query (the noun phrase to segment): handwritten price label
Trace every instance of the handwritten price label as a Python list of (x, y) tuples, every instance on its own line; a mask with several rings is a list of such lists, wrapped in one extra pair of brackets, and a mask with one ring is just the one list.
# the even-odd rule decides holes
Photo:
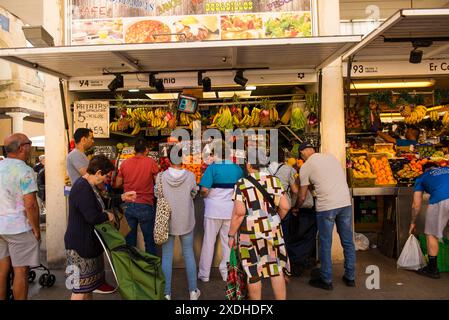
[(109, 101), (76, 101), (74, 105), (74, 120), (75, 130), (79, 128), (88, 128), (92, 130), (95, 138), (109, 138)]

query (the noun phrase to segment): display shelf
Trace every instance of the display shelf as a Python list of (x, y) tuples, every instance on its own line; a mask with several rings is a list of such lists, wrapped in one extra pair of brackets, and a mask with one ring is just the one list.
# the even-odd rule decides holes
[(376, 136), (377, 134), (378, 133), (370, 132), (349, 132), (345, 134), (347, 135), (345, 136)]
[(119, 135), (117, 136), (122, 136), (126, 137), (133, 138), (137, 137), (137, 135), (134, 135), (122, 132), (114, 131), (110, 131), (110, 134)]

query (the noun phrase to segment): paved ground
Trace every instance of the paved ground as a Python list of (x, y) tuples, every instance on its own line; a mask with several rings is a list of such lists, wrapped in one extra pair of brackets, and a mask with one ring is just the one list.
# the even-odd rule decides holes
[[(432, 300), (449, 299), (449, 273), (443, 273), (440, 280), (429, 279), (418, 275), (410, 271), (396, 269), (395, 260), (385, 257), (376, 249), (370, 249), (369, 251), (357, 253), (357, 288), (346, 288), (340, 279), (343, 273), (343, 264), (337, 264), (334, 268), (334, 290), (330, 292), (308, 286), (309, 275), (308, 271), (301, 277), (291, 279), (288, 285), (288, 300), (309, 299), (314, 300), (321, 299), (338, 300), (367, 299), (428, 299)], [(65, 280), (63, 270), (52, 270), (58, 280), (52, 288), (41, 288), (37, 281), (30, 286), (30, 297), (34, 300), (65, 300), (70, 298), (70, 291), (65, 288)], [(216, 300), (224, 300), (225, 283), (221, 279), (218, 269), (213, 269), (210, 283), (198, 282), (198, 286), (202, 292), (201, 299)], [(173, 282), (172, 299), (188, 299), (187, 281), (184, 269), (174, 269), (173, 276)], [(380, 289), (370, 290), (366, 288), (365, 283), (370, 274), (365, 274), (366, 270), (369, 265), (379, 266)], [(263, 299), (273, 299), (269, 282), (263, 282)], [(120, 299), (119, 293), (107, 295), (95, 295), (94, 299), (115, 300)], [(107, 274), (108, 281), (114, 284), (110, 268)], [(37, 270), (38, 276), (41, 272)]]

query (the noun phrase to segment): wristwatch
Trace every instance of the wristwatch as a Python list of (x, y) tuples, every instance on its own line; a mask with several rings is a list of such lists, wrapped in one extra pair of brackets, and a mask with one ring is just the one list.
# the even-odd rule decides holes
[(234, 238), (235, 236), (236, 235), (232, 235), (228, 234), (228, 238)]

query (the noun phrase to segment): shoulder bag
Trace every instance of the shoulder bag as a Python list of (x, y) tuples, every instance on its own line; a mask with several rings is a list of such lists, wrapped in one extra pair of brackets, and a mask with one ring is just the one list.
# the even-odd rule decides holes
[(158, 195), (157, 199), (156, 208), (155, 222), (154, 229), (154, 240), (157, 245), (160, 245), (164, 243), (168, 240), (169, 232), (169, 222), (171, 214), (171, 209), (169, 204), (166, 198), (164, 197), (163, 193), (162, 172), (157, 181), (157, 191)]

